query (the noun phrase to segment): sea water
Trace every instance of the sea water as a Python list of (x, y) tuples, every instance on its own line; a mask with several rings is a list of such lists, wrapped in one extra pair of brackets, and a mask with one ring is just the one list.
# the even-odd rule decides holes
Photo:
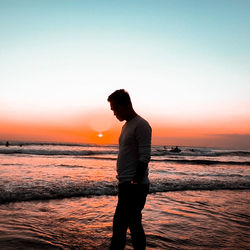
[[(112, 230), (112, 220), (117, 200), (116, 160), (118, 147), (114, 145), (99, 146), (92, 145), (35, 143), (11, 143), (8, 147), (0, 144), (0, 249), (108, 249)], [(250, 249), (250, 151), (244, 150), (228, 150), (208, 148), (181, 147), (181, 152), (171, 152), (169, 147), (153, 146), (151, 161), (149, 166), (151, 183), (150, 190), (143, 213), (143, 222), (147, 240), (147, 249)], [(132, 249), (130, 237), (128, 230), (127, 249)]]

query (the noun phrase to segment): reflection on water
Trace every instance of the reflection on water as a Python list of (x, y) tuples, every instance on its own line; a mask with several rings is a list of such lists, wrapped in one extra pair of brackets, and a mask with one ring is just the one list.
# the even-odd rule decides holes
[[(218, 248), (235, 249), (246, 249), (250, 242), (249, 238), (250, 234), (250, 215), (249, 208), (250, 200), (249, 191), (187, 191), (185, 192), (171, 192), (164, 194), (156, 194), (152, 196), (152, 201), (149, 197), (149, 202), (145, 212), (145, 222), (147, 230), (155, 233), (149, 233), (149, 238), (151, 247), (159, 247), (160, 244), (163, 249), (169, 248), (174, 249), (214, 249)], [(153, 238), (159, 239), (159, 243), (154, 244)]]
[[(75, 198), (59, 200), (26, 202), (12, 203), (1, 206), (1, 215), (6, 214), (0, 217), (0, 246), (4, 247), (19, 246), (26, 250), (27, 244), (39, 248), (43, 246), (52, 248), (71, 249), (75, 247), (77, 249), (92, 249), (96, 247), (100, 247), (104, 244), (107, 244), (107, 238), (109, 238), (111, 233), (111, 218), (115, 204), (115, 197), (105, 198), (100, 198)], [(10, 242), (7, 241), (10, 237)]]
[[(231, 191), (194, 191), (159, 193), (149, 195), (143, 214), (144, 225), (147, 236), (148, 249), (214, 249), (218, 248), (231, 249), (247, 249), (250, 243), (250, 214), (249, 210), (250, 196), (250, 191)], [(112, 220), (117, 198), (113, 196), (100, 196), (98, 197), (89, 197), (52, 200), (48, 201), (36, 201), (1, 204), (0, 209), (0, 246), (4, 249), (28, 249), (32, 246), (36, 249), (108, 249), (112, 228)], [(129, 239), (127, 249), (132, 249)]]
[[(117, 182), (115, 176), (117, 147), (109, 147), (46, 145), (25, 145), (21, 148), (0, 146), (0, 249), (107, 249), (109, 244), (112, 230), (112, 220), (117, 199), (116, 194)], [(150, 193), (143, 214), (144, 226), (147, 236), (147, 249), (248, 249), (250, 245), (250, 214), (249, 210), (250, 200), (250, 152), (207, 149), (195, 149), (184, 148), (181, 153), (173, 155), (163, 151), (158, 147), (154, 147), (149, 169), (151, 182)], [(127, 249), (132, 249), (129, 236)]]
[[(19, 155), (0, 155), (0, 168), (1, 172), (0, 179), (0, 202), (22, 201), (27, 200), (44, 199), (48, 199), (94, 195), (112, 195), (116, 194), (116, 180), (115, 175), (116, 161), (112, 160), (97, 159), (81, 157), (61, 156)], [(225, 165), (204, 165), (179, 164), (171, 162), (151, 162), (149, 170), (150, 174), (151, 186), (150, 192), (161, 192), (177, 190), (206, 190), (229, 189), (250, 189), (250, 171), (249, 166)]]

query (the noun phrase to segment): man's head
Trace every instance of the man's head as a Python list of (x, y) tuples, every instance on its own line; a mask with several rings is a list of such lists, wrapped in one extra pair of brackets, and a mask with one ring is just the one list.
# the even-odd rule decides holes
[(134, 112), (129, 94), (123, 89), (119, 89), (121, 90), (117, 90), (111, 94), (108, 98), (108, 100), (110, 103), (111, 110), (113, 111), (118, 120), (122, 121), (124, 120), (128, 120), (130, 117), (132, 112)]

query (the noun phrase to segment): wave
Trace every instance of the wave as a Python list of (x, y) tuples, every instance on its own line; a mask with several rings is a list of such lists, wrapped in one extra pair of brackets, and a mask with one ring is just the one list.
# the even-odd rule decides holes
[[(105, 145), (81, 144), (59, 143), (11, 143), (9, 147), (5, 147), (3, 143), (0, 142), (0, 154), (25, 154), (54, 155), (52, 154), (58, 155), (62, 154), (63, 155), (74, 155), (81, 154), (78, 152), (85, 152), (89, 154), (96, 154), (102, 152), (102, 154), (106, 154), (113, 153), (117, 154), (118, 150), (118, 145)], [(152, 146), (151, 156), (165, 156), (176, 157), (183, 156), (181, 157), (190, 156), (209, 156), (214, 157), (229, 156), (250, 157), (250, 150), (223, 150), (203, 148), (197, 148), (185, 147), (181, 148), (181, 152), (172, 152), (166, 149), (163, 149), (159, 146)], [(59, 146), (60, 150), (57, 150)]]
[(248, 151), (231, 151), (229, 152), (226, 151), (222, 152), (216, 152), (216, 155), (221, 156), (244, 156), (242, 157), (246, 156), (250, 156), (250, 152)]
[[(235, 165), (250, 166), (250, 161), (226, 161), (214, 160), (196, 159), (168, 159), (170, 158), (161, 159), (151, 158), (150, 162), (174, 162), (180, 164), (202, 165)], [(117, 160), (117, 158), (116, 157), (90, 156), (84, 156), (84, 158), (99, 160)]]
[(47, 183), (46, 186), (40, 185), (34, 185), (30, 184), (29, 186), (25, 185), (21, 186), (20, 185), (16, 186), (9, 184), (4, 187), (0, 187), (0, 203), (23, 201), (38, 200), (60, 199), (62, 198), (81, 197), (96, 196), (105, 195), (117, 195), (117, 188), (115, 182), (111, 183), (112, 182), (99, 181), (101, 182), (87, 182), (77, 183), (71, 182), (69, 183), (65, 182), (51, 183)]
[(168, 159), (151, 159), (151, 161), (160, 162), (158, 161), (169, 162), (173, 162), (183, 164), (201, 165), (237, 165), (243, 165), (250, 166), (250, 161), (227, 161), (215, 160), (197, 159), (170, 159), (166, 158)]
[(111, 151), (105, 150), (107, 151), (99, 150), (101, 151), (95, 150), (55, 150), (37, 149), (0, 149), (0, 154), (19, 154), (38, 155), (46, 155), (44, 156), (53, 155), (58, 155), (56, 156), (62, 155), (75, 156), (94, 155), (114, 154), (117, 154), (117, 152)]
[[(116, 182), (110, 182), (102, 181), (96, 182), (74, 183), (54, 183), (47, 186), (22, 186), (24, 187), (16, 186), (0, 187), (0, 203), (16, 202), (21, 201), (43, 200), (56, 199), (79, 197), (99, 196), (108, 195), (117, 195), (117, 186)], [(169, 180), (153, 180), (150, 186), (150, 193), (165, 192), (173, 191), (204, 190), (237, 190), (250, 189), (250, 181), (242, 180), (238, 180), (234, 182), (230, 181), (225, 181), (193, 180), (185, 180), (181, 181)]]
[(234, 182), (223, 180), (225, 181), (219, 180), (215, 180), (217, 181), (211, 180), (212, 181), (206, 180), (195, 180), (189, 179), (191, 180), (177, 181), (171, 180), (165, 181), (157, 180), (151, 184), (150, 192), (152, 193), (159, 192), (176, 191), (201, 190), (199, 191), (206, 190), (235, 190), (250, 189), (250, 182), (245, 180), (238, 180)]
[[(70, 147), (75, 146), (80, 147), (78, 146), (87, 147), (100, 147), (100, 145), (96, 144), (78, 143), (73, 143), (55, 142), (36, 142), (18, 141), (9, 141), (9, 146), (68, 146)], [(110, 147), (108, 148), (116, 147), (116, 145), (112, 144), (107, 144), (109, 145), (104, 145), (104, 147)], [(6, 141), (0, 141), (0, 145), (4, 146), (6, 145)]]
[[(33, 155), (56, 156), (78, 156), (90, 159), (99, 160), (116, 160), (117, 151), (111, 150), (105, 150), (107, 151), (99, 150), (101, 151), (95, 150), (78, 150), (80, 151), (72, 150), (63, 150), (29, 149), (0, 149), (0, 154), (13, 154), (13, 155), (17, 154), (23, 155), (27, 154), (28, 155)], [(182, 159), (177, 157), (173, 158), (162, 158), (157, 157), (152, 154), (151, 162), (174, 162), (180, 164), (204, 165), (237, 165), (250, 166), (250, 161), (233, 161), (227, 160), (223, 161), (218, 158), (212, 159)], [(110, 157), (110, 155), (114, 155), (114, 157)]]
[(237, 156), (250, 157), (250, 152), (248, 151), (243, 151), (221, 150), (209, 150), (193, 149), (187, 148), (178, 153), (174, 152), (171, 152), (167, 150), (155, 149), (152, 152), (152, 156), (210, 156), (214, 157), (227, 156)]
[[(83, 152), (87, 154), (99, 154), (101, 151), (103, 155), (113, 153), (117, 154), (118, 150), (118, 145), (113, 144), (107, 145), (84, 144), (76, 143), (38, 142), (10, 142), (9, 147), (5, 147), (6, 142), (0, 141), (0, 154), (19, 154), (58, 155), (76, 155), (81, 154), (78, 152)], [(205, 148), (185, 147), (186, 146), (180, 147), (180, 152), (171, 152), (171, 148), (166, 148), (161, 146), (157, 146), (153, 145), (151, 153), (152, 156), (169, 156), (173, 157), (186, 156), (207, 156), (216, 157), (227, 156), (250, 157), (250, 150), (234, 150), (209, 148)], [(63, 150), (56, 150), (59, 146)], [(82, 147), (82, 151), (78, 150)], [(39, 147), (39, 149), (36, 148)]]

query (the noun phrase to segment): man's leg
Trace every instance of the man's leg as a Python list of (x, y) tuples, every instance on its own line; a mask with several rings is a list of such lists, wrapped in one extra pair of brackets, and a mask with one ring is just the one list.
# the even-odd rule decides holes
[(141, 213), (146, 201), (146, 197), (148, 193), (149, 187), (148, 185), (133, 185), (132, 188), (133, 189), (131, 193), (131, 208), (129, 222), (129, 226), (131, 234), (132, 242), (133, 246), (135, 250), (144, 250), (146, 247), (146, 239), (141, 220), (142, 219), (142, 215)]
[(118, 201), (116, 209), (113, 220), (113, 234), (110, 247), (110, 250), (119, 250), (124, 249), (126, 241), (126, 234), (128, 226), (128, 217), (127, 213), (128, 211), (127, 207), (128, 203), (128, 196), (126, 190), (127, 185), (122, 184), (118, 186)]

